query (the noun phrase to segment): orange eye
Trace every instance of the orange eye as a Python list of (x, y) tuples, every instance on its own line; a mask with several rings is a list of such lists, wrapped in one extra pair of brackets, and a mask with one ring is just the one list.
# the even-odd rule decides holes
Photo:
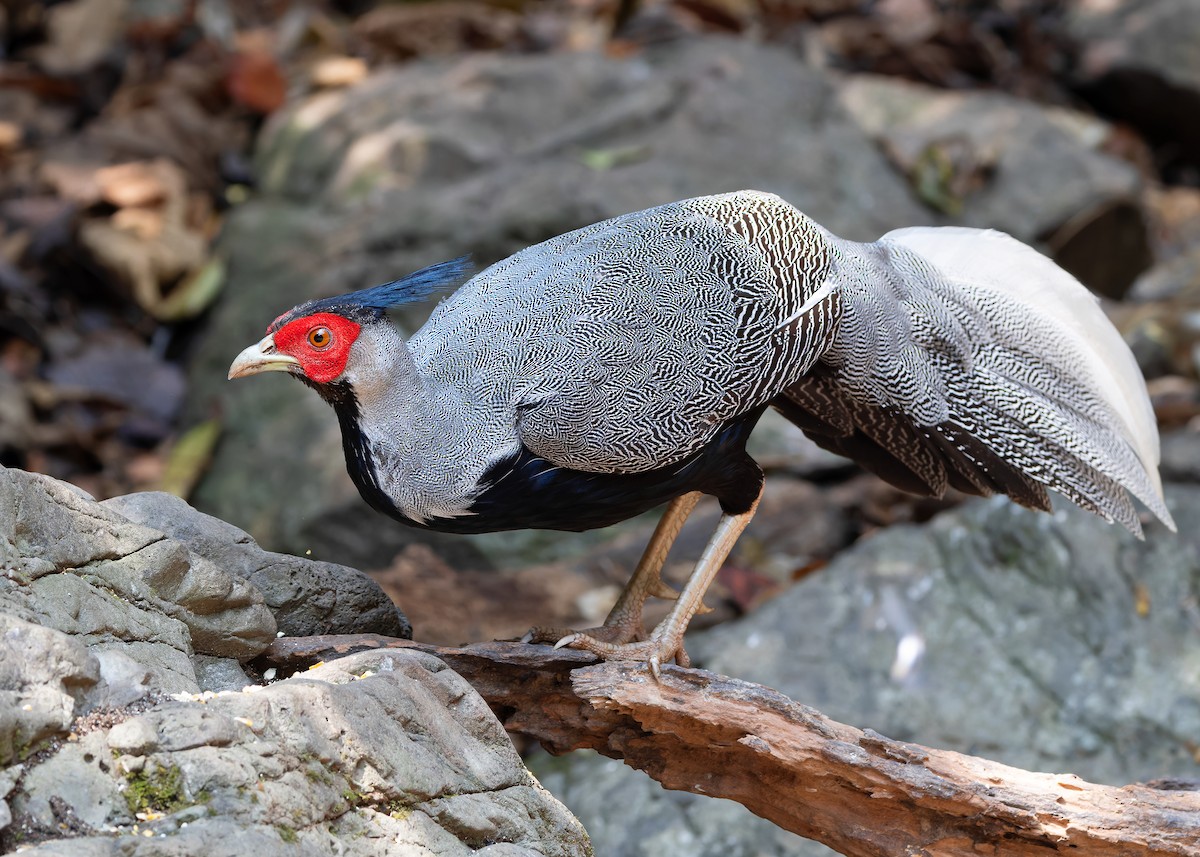
[(322, 350), (328, 347), (332, 343), (333, 336), (329, 328), (323, 326), (314, 328), (308, 333), (307, 338), (308, 344), (315, 349)]

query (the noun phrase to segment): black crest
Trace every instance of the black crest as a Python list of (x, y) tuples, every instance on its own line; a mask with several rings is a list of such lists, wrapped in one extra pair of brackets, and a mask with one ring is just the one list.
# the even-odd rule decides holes
[(459, 286), (473, 270), (469, 258), (465, 257), (429, 266), (393, 282), (337, 296), (313, 300), (297, 306), (274, 321), (267, 332), (272, 333), (293, 319), (321, 312), (332, 312), (362, 323), (380, 320), (388, 310), (403, 304), (424, 300), (435, 294)]

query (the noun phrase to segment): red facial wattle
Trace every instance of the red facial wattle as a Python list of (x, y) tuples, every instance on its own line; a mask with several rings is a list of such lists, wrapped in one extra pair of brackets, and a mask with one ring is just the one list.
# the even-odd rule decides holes
[[(340, 315), (329, 313), (317, 313), (292, 320), (274, 333), (274, 340), (277, 350), (296, 358), (304, 374), (315, 383), (330, 383), (344, 372), (351, 347), (361, 331), (360, 325)], [(328, 342), (321, 332), (322, 328), (328, 332)]]

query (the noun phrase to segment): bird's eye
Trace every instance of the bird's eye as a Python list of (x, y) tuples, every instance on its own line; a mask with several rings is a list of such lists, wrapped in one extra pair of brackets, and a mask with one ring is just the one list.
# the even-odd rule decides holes
[(333, 336), (329, 328), (323, 326), (312, 329), (308, 334), (307, 339), (309, 344), (314, 348), (319, 350), (327, 348), (331, 344)]

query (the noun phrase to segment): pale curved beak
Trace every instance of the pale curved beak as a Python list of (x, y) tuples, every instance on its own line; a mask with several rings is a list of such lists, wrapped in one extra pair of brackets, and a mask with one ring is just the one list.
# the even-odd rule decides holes
[(229, 380), (269, 371), (295, 371), (299, 366), (299, 360), (289, 355), (278, 353), (272, 336), (268, 335), (256, 344), (245, 349), (235, 358), (229, 369), (228, 376)]

